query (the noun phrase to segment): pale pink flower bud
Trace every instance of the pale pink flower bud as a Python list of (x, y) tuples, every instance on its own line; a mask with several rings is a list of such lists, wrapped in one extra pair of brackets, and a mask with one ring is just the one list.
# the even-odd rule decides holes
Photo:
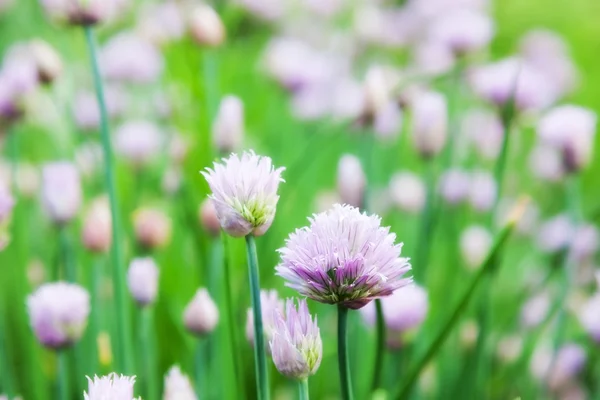
[(112, 221), (111, 214), (108, 202), (106, 198), (102, 197), (93, 201), (85, 216), (83, 225), (82, 236), (82, 240), (83, 244), (89, 251), (97, 253), (106, 253), (110, 248), (112, 240)]
[(163, 211), (152, 208), (141, 208), (134, 212), (133, 219), (134, 231), (137, 242), (142, 246), (149, 249), (153, 249), (165, 247), (170, 241), (172, 230), (172, 221)]
[(159, 270), (154, 260), (148, 256), (144, 258), (137, 258), (131, 261), (127, 274), (127, 283), (132, 296), (140, 307), (144, 307), (153, 303), (157, 297), (158, 287)]
[(29, 46), (32, 58), (37, 68), (38, 78), (42, 83), (51, 83), (61, 75), (63, 70), (63, 65), (61, 57), (51, 45), (40, 39), (36, 39), (31, 41)]
[(212, 199), (205, 199), (201, 204), (199, 210), (199, 220), (201, 225), (207, 233), (215, 237), (219, 235), (221, 231), (221, 227)]
[(470, 180), (469, 172), (459, 169), (450, 169), (442, 174), (439, 185), (439, 192), (445, 201), (452, 205), (457, 204), (465, 200), (469, 196)]
[(170, 1), (165, 3), (150, 4), (142, 10), (141, 15), (138, 21), (136, 29), (145, 38), (155, 45), (162, 45), (174, 40), (180, 39), (183, 35), (186, 29), (185, 25), (184, 14), (179, 3)]
[(337, 178), (337, 188), (341, 202), (347, 204), (357, 207), (362, 207), (364, 200), (366, 184), (366, 177), (361, 165), (360, 160), (355, 156), (349, 154), (345, 154), (340, 159), (338, 163)]
[(221, 45), (225, 39), (226, 34), (225, 27), (222, 22), (220, 17), (215, 10), (206, 4), (198, 4), (191, 12), (189, 18), (189, 28), (193, 38), (199, 45), (214, 47)]
[(527, 328), (535, 328), (544, 321), (550, 309), (551, 303), (550, 294), (546, 291), (541, 293), (530, 298), (523, 306), (521, 310), (520, 320), (522, 325)]
[(423, 157), (428, 158), (435, 156), (440, 152), (446, 143), (448, 119), (446, 99), (442, 94), (435, 92), (425, 92), (415, 98), (411, 106), (412, 114), (412, 126), (413, 140), (417, 149)]
[(402, 127), (402, 112), (397, 102), (390, 102), (379, 110), (375, 116), (373, 123), (373, 129), (378, 138), (385, 140), (393, 140), (399, 135)]
[(193, 298), (184, 310), (184, 322), (185, 326), (190, 332), (199, 336), (203, 336), (212, 332), (215, 328), (219, 320), (219, 312), (216, 305), (210, 296), (207, 290), (202, 288), (197, 291)]
[(431, 40), (426, 40), (424, 41), (420, 41), (414, 48), (412, 63), (410, 69), (416, 74), (422, 74), (426, 76), (437, 76), (449, 72), (455, 64), (455, 58), (450, 48), (437, 41)]
[(372, 65), (367, 71), (364, 80), (364, 91), (365, 111), (368, 117), (373, 117), (392, 101), (392, 92), (400, 81), (400, 77), (399, 73), (391, 68), (379, 65)]
[(560, 150), (548, 145), (542, 144), (537, 144), (532, 150), (529, 156), (529, 167), (535, 177), (544, 180), (552, 182), (557, 182), (563, 179), (566, 172), (564, 167)]
[(486, 171), (475, 171), (471, 173), (469, 189), (469, 202), (474, 209), (478, 211), (483, 212), (491, 210), (496, 200), (498, 188), (497, 189), (497, 184), (492, 174)]
[(93, 25), (114, 17), (123, 11), (123, 7), (127, 4), (127, 0), (41, 0), (41, 4), (50, 17), (57, 20), (75, 25)]
[(105, 78), (111, 81), (142, 84), (156, 82), (163, 70), (163, 59), (159, 50), (152, 44), (133, 32), (122, 32), (112, 37), (102, 49), (100, 55), (100, 64), (102, 73)]
[(213, 123), (212, 130), (213, 143), (220, 153), (229, 153), (240, 149), (244, 138), (244, 106), (241, 100), (237, 96), (229, 95), (222, 99), (215, 119)]
[(404, 171), (395, 173), (392, 177), (389, 184), (389, 191), (392, 202), (402, 210), (415, 214), (421, 211), (426, 201), (426, 189), (425, 185), (418, 175), (411, 172)]
[(183, 373), (178, 366), (172, 366), (164, 377), (164, 389), (163, 400), (198, 400), (194, 389), (188, 376)]
[(460, 248), (463, 259), (468, 269), (473, 270), (481, 266), (485, 259), (491, 247), (493, 239), (491, 233), (485, 228), (474, 224), (463, 231), (460, 237)]
[(597, 121), (597, 115), (592, 111), (585, 108), (571, 105), (564, 105), (555, 108), (546, 114), (538, 123), (538, 133), (541, 139), (546, 143), (559, 149), (562, 153), (564, 166), (568, 172), (578, 171), (588, 165), (592, 157), (592, 153)]
[(68, 162), (53, 162), (45, 165), (42, 170), (42, 185), (41, 189), (42, 203), (45, 211), (52, 221), (58, 224), (63, 224), (68, 222), (75, 217), (79, 210), (82, 200), (82, 194), (79, 174), (75, 166)]
[(458, 8), (447, 13), (443, 13), (433, 21), (430, 34), (433, 39), (442, 43), (449, 48), (456, 54), (463, 54), (479, 50), (487, 46), (492, 38), (494, 31), (493, 23), (490, 17), (476, 10), (465, 8)]
[(59, 349), (70, 346), (80, 339), (85, 329), (90, 311), (90, 298), (88, 292), (82, 287), (75, 284), (63, 282), (45, 283), (26, 299), (31, 325), (38, 340), (45, 346), (52, 349)]
[(125, 158), (136, 167), (142, 167), (149, 164), (159, 153), (163, 149), (164, 143), (163, 132), (155, 125), (149, 122), (140, 120), (141, 121), (131, 121), (123, 124), (116, 129), (115, 134), (114, 146), (117, 153)]

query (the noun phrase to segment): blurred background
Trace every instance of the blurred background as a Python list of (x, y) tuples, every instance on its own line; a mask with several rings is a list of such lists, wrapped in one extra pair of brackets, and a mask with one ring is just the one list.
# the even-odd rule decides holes
[[(235, 335), (229, 340), (224, 322), (208, 338), (207, 371), (201, 384), (204, 398), (255, 398), (252, 350), (244, 328), (250, 302), (243, 240), (229, 238), (223, 252), (201, 207), (210, 191), (200, 172), (222, 156), (248, 148), (272, 158), (275, 166), (286, 166), (276, 217), (266, 236), (257, 238), (262, 288), (278, 290), (280, 298), (296, 296), (274, 272), (286, 236), (307, 223), (307, 217), (338, 202), (354, 203), (378, 214), (404, 244), (403, 255), (411, 257), (416, 281), (429, 294), (423, 323), (390, 335), (402, 337), (387, 350), (378, 398), (397, 398), (403, 378), (412, 370), (450, 316), (484, 260), (509, 209), (521, 195), (532, 199), (513, 236), (504, 247), (492, 281), (477, 289), (444, 343), (420, 372), (411, 398), (543, 398), (586, 399), (600, 396), (600, 313), (595, 300), (600, 211), (596, 181), (600, 164), (594, 153), (595, 114), (600, 107), (600, 74), (596, 65), (600, 47), (600, 2), (593, 0), (464, 0), (354, 1), (332, 0), (244, 0), (204, 3), (197, 1), (118, 1), (113, 13), (95, 27), (108, 106), (115, 159), (125, 263), (142, 256), (152, 256), (160, 270), (158, 297), (152, 307), (150, 354), (157, 361), (150, 375), (140, 369), (143, 316), (129, 298), (136, 358), (137, 374), (139, 395), (152, 400), (144, 388), (153, 380), (160, 390), (165, 373), (174, 363), (191, 376), (197, 367), (194, 354), (200, 340), (187, 332), (181, 315), (197, 289), (230, 279)], [(18, 96), (19, 118), (0, 118), (0, 184), (11, 187), (16, 204), (9, 219), (0, 223), (0, 277), (3, 390), (30, 399), (52, 399), (57, 375), (55, 352), (43, 348), (32, 333), (26, 305), (26, 297), (68, 262), (76, 265), (78, 282), (99, 296), (99, 310), (75, 350), (72, 377), (73, 398), (81, 398), (87, 376), (115, 370), (110, 342), (116, 328), (108, 252), (94, 247), (92, 205), (105, 193), (97, 107), (84, 31), (54, 16), (36, 0), (0, 0), (0, 52), (4, 67), (40, 40), (46, 42), (39, 54), (52, 77), (26, 93), (0, 93), (0, 107)], [(75, 164), (84, 193), (68, 223), (58, 223), (43, 205), (44, 166), (59, 160)], [(317, 314), (324, 343), (323, 362), (310, 384), (313, 399), (338, 399), (335, 307), (309, 301), (310, 312)], [(375, 351), (373, 322), (354, 311), (350, 318), (351, 364), (357, 400), (369, 398)], [(560, 104), (575, 104), (594, 114), (592, 128), (569, 117), (551, 124), (561, 132), (543, 128), (543, 120)], [(279, 375), (269, 361), (273, 398), (295, 398), (295, 387)], [(566, 150), (572, 131), (583, 130), (585, 138), (573, 145), (579, 157), (571, 169)], [(507, 122), (510, 132), (502, 185), (496, 172)], [(232, 269), (228, 279), (219, 272), (223, 253)], [(213, 293), (224, 321), (223, 288)], [(20, 79), (27, 67), (18, 63), (14, 75), (4, 79)]]

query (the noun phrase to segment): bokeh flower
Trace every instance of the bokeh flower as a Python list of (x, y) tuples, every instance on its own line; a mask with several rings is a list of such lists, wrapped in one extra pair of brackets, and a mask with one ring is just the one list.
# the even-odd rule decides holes
[(142, 167), (150, 163), (159, 153), (164, 148), (165, 142), (163, 132), (155, 125), (147, 121), (139, 120), (137, 121), (130, 121), (123, 124), (116, 129), (115, 134), (114, 146), (117, 154), (119, 154), (136, 167)]
[(115, 372), (102, 377), (95, 376), (93, 380), (88, 377), (88, 391), (84, 393), (84, 400), (136, 400), (134, 397), (134, 389), (135, 377), (131, 377), (122, 375), (118, 376)]
[[(264, 338), (267, 343), (271, 341), (275, 324), (275, 311), (277, 310), (283, 313), (284, 311), (284, 307), (283, 300), (280, 299), (277, 291), (273, 289), (271, 290), (261, 290), (260, 297), (261, 295), (261, 312), (263, 324), (263, 332)], [(245, 329), (246, 337), (249, 343), (254, 347), (254, 321), (252, 309), (250, 307), (247, 311), (247, 316)], [(267, 345), (267, 349), (269, 352), (269, 348)]]
[(85, 248), (92, 252), (99, 253), (106, 253), (110, 248), (112, 240), (112, 219), (107, 197), (102, 197), (92, 201), (84, 219), (82, 233), (82, 241)]
[(140, 307), (148, 306), (154, 302), (157, 296), (158, 288), (159, 269), (154, 260), (150, 257), (146, 257), (142, 258), (137, 258), (131, 261), (127, 274), (127, 282), (132, 296)]
[(52, 18), (75, 25), (93, 25), (115, 16), (124, 9), (122, 8), (127, 4), (127, 0), (41, 0), (41, 4), (48, 15)]
[(188, 376), (183, 373), (177, 365), (171, 367), (165, 376), (164, 381), (164, 387), (163, 400), (197, 400), (196, 394)]
[(214, 47), (219, 46), (225, 39), (226, 32), (225, 27), (219, 16), (213, 8), (206, 4), (198, 4), (190, 11), (189, 18), (189, 28), (193, 39), (200, 45)]
[(222, 153), (228, 153), (239, 150), (242, 144), (244, 137), (244, 105), (239, 97), (232, 95), (228, 95), (222, 99), (212, 127), (212, 136), (215, 147)]
[(55, 282), (41, 285), (36, 291), (27, 298), (27, 306), (32, 328), (39, 342), (48, 348), (59, 349), (70, 346), (80, 339), (85, 329), (90, 311), (90, 296), (84, 288), (76, 284), (64, 282)]
[(154, 249), (166, 247), (171, 240), (172, 228), (172, 219), (160, 209), (147, 207), (143, 207), (135, 211), (133, 215), (133, 222), (135, 237), (138, 243), (143, 247), (149, 249)]
[(315, 374), (320, 365), (322, 357), (322, 343), (316, 317), (313, 319), (309, 313), (308, 307), (305, 299), (298, 300), (298, 308), (296, 308), (293, 299), (287, 299), (285, 317), (276, 309), (275, 314), (275, 324), (272, 338), (269, 343), (274, 364), (280, 373), (290, 378), (297, 379), (305, 379)]
[(185, 326), (190, 332), (199, 336), (203, 336), (208, 334), (214, 330), (219, 320), (219, 312), (216, 305), (206, 289), (202, 288), (198, 289), (191, 301), (189, 302), (184, 311), (183, 318)]
[(391, 178), (389, 185), (389, 192), (392, 203), (402, 210), (410, 213), (415, 214), (421, 211), (425, 204), (426, 198), (426, 188), (424, 183), (418, 175), (408, 171), (402, 171), (394, 174)]
[(214, 163), (214, 169), (207, 168), (202, 174), (206, 179), (212, 191), (210, 198), (213, 200), (219, 220), (224, 231), (231, 236), (240, 237), (251, 234), (259, 236), (264, 234), (272, 224), (279, 198), (277, 191), (279, 183), (283, 181), (281, 174), (285, 168), (274, 168), (269, 157), (258, 156), (253, 152), (245, 152), (240, 156), (233, 154), (222, 163)]
[(433, 157), (439, 153), (445, 145), (447, 138), (448, 120), (446, 99), (441, 93), (435, 92), (424, 92), (416, 97), (411, 105), (412, 115), (412, 128), (413, 140), (418, 151), (425, 158)]
[(79, 173), (75, 165), (69, 162), (64, 161), (45, 164), (42, 170), (42, 183), (41, 192), (42, 202), (45, 212), (52, 221), (57, 224), (63, 224), (68, 222), (74, 218), (78, 212), (80, 208), (82, 200), (82, 191)]
[(366, 177), (359, 159), (355, 156), (349, 154), (345, 154), (340, 159), (338, 163), (337, 176), (337, 187), (340, 199), (343, 203), (351, 205), (355, 207), (363, 207), (366, 185)]
[(276, 268), (277, 274), (286, 280), (286, 286), (293, 288), (301, 294), (319, 302), (331, 304), (339, 304), (352, 309), (359, 309), (374, 299), (392, 294), (397, 289), (409, 283), (412, 279), (403, 277), (411, 268), (407, 258), (400, 257), (402, 244), (395, 244), (395, 234), (390, 233), (388, 228), (381, 227), (381, 220), (378, 216), (363, 214), (356, 208), (350, 206), (336, 204), (332, 209), (309, 218), (310, 226), (295, 230), (286, 241), (286, 246), (278, 250), (281, 256), (281, 262)]

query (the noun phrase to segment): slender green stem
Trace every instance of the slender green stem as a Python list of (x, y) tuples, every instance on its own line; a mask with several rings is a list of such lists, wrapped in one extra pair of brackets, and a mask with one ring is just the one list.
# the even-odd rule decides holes
[(70, 373), (69, 368), (69, 353), (65, 350), (60, 350), (57, 352), (58, 364), (58, 391), (60, 400), (71, 400), (70, 391), (70, 382), (69, 377)]
[(308, 378), (307, 378), (298, 382), (299, 394), (299, 400), (309, 400), (309, 391)]
[(432, 160), (426, 160), (426, 199), (424, 209), (421, 215), (421, 223), (419, 229), (419, 236), (415, 260), (415, 278), (422, 283), (426, 280), (427, 272), (427, 268), (430, 251), (429, 247), (433, 229), (434, 220), (434, 197), (435, 185), (434, 166)]
[(510, 223), (497, 235), (495, 242), (492, 248), (478, 272), (454, 309), (449, 318), (419, 361), (406, 378), (402, 387), (396, 399), (404, 399), (408, 398), (415, 382), (424, 368), (437, 353), (454, 327), (460, 319), (471, 299), (485, 277), (493, 266), (505, 243), (514, 228), (514, 223)]
[(117, 320), (118, 339), (115, 345), (119, 371), (128, 374), (132, 369), (130, 314), (129, 304), (127, 300), (125, 284), (125, 272), (122, 255), (121, 219), (119, 215), (117, 193), (109, 128), (109, 122), (101, 77), (98, 64), (96, 44), (94, 34), (91, 26), (85, 26), (84, 28), (89, 54), (97, 99), (99, 107), (101, 127), (100, 127), (104, 161), (104, 170), (106, 185), (109, 197), (112, 221), (112, 244), (111, 249), (113, 282), (115, 286), (115, 312)]
[(205, 103), (207, 114), (207, 122), (209, 129), (214, 116), (215, 116), (219, 93), (218, 82), (218, 66), (217, 49), (205, 49), (202, 60), (202, 68), (204, 83)]
[(103, 280), (103, 267), (102, 260), (100, 256), (95, 255), (93, 260), (92, 271), (92, 281), (90, 285), (92, 305), (90, 330), (91, 334), (89, 357), (89, 361), (91, 366), (90, 371), (97, 371), (99, 366), (99, 354), (97, 346), (97, 339), (103, 324), (103, 307), (100, 296), (102, 282)]
[(61, 244), (61, 248), (64, 270), (64, 279), (69, 282), (77, 282), (77, 273), (75, 263), (72, 252), (67, 225), (62, 225), (58, 227), (59, 231), (59, 235)]
[(153, 309), (147, 306), (140, 310), (141, 318), (141, 324), (140, 328), (141, 334), (141, 351), (144, 375), (146, 387), (146, 395), (145, 399), (150, 400), (158, 400), (159, 398), (156, 376), (156, 361), (154, 351), (154, 346), (152, 333), (153, 331), (152, 323)]
[(373, 373), (372, 390), (373, 392), (381, 387), (381, 374), (383, 367), (385, 353), (386, 335), (385, 318), (384, 320), (383, 308), (381, 299), (375, 299), (376, 313), (376, 329), (377, 339), (376, 355)]
[(338, 304), (338, 359), (342, 400), (352, 400), (353, 398), (349, 363), (348, 358), (347, 333), (348, 308)]
[(256, 248), (254, 236), (250, 234), (246, 236), (247, 254), (252, 304), (254, 323), (254, 345), (257, 391), (257, 398), (260, 400), (269, 399), (267, 369), (266, 365), (265, 344), (263, 333), (262, 308), (261, 305), (260, 290), (259, 269)]
[(207, 358), (205, 352), (205, 343), (205, 338), (201, 338), (197, 341), (195, 354), (194, 356), (195, 360), (194, 371), (195, 377), (194, 377), (196, 393), (198, 399), (201, 399), (206, 391), (205, 371), (207, 370), (208, 366), (206, 363)]
[[(0, 358), (0, 382), (1, 390), (11, 399), (14, 394), (14, 389), (13, 382), (14, 378), (9, 357), (6, 350), (7, 344), (6, 342), (4, 316), (8, 314), (5, 311), (5, 307), (0, 307), (0, 354), (3, 354)], [(6, 294), (1, 292), (0, 297)], [(5, 299), (0, 298), (3, 303)]]

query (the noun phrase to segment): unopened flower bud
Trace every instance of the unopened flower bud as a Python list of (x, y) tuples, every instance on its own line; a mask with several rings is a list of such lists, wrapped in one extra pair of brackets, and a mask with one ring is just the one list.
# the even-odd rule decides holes
[(44, 165), (42, 172), (42, 203), (47, 214), (55, 224), (63, 224), (68, 222), (75, 217), (80, 207), (82, 199), (81, 186), (79, 174), (75, 166), (68, 162), (55, 162)]
[(550, 309), (551, 301), (550, 294), (546, 291), (543, 292), (532, 297), (526, 301), (522, 308), (520, 318), (522, 325), (527, 328), (534, 328), (540, 325), (546, 317)]
[(33, 60), (37, 68), (39, 82), (47, 84), (51, 83), (61, 75), (63, 71), (63, 65), (60, 56), (55, 49), (46, 42), (37, 38), (30, 43), (30, 49)]
[(229, 95), (222, 99), (215, 119), (212, 128), (212, 133), (213, 141), (215, 146), (221, 154), (225, 154), (237, 151), (241, 148), (244, 136), (244, 107), (242, 102), (237, 96)]
[(172, 230), (172, 221), (165, 213), (160, 210), (151, 208), (140, 208), (134, 214), (133, 221), (135, 236), (138, 243), (142, 246), (148, 249), (162, 248), (170, 242)]
[(493, 24), (491, 18), (479, 11), (467, 8), (458, 8), (446, 13), (442, 13), (440, 17), (434, 21), (431, 34), (433, 39), (445, 45), (458, 55), (482, 49), (485, 46), (490, 42), (493, 34)]
[(491, 234), (485, 227), (474, 225), (463, 231), (460, 238), (460, 247), (463, 259), (468, 269), (473, 270), (481, 266), (487, 255), (491, 247), (493, 239)]
[(206, 4), (201, 4), (196, 6), (191, 12), (189, 22), (190, 31), (194, 40), (200, 45), (214, 47), (218, 46), (225, 40), (226, 32), (220, 17), (215, 10)]
[(389, 192), (393, 203), (402, 210), (412, 213), (416, 213), (420, 212), (424, 205), (426, 200), (426, 189), (424, 183), (416, 174), (409, 172), (397, 172), (392, 177), (389, 186)]
[(122, 7), (125, 1), (120, 0), (71, 0), (67, 1), (63, 0), (41, 0), (42, 5), (51, 18), (74, 25), (81, 25), (85, 26), (97, 24), (116, 15)]
[(445, 145), (447, 137), (447, 129), (448, 121), (446, 100), (442, 94), (435, 92), (425, 92), (416, 97), (412, 105), (412, 122), (413, 138), (416, 148), (424, 158), (430, 158), (438, 154)]
[(468, 173), (460, 169), (452, 169), (443, 173), (440, 180), (439, 189), (440, 194), (446, 202), (453, 205), (459, 203), (468, 197), (470, 182), (470, 178)]
[(114, 143), (116, 152), (138, 168), (148, 165), (159, 153), (163, 149), (164, 143), (163, 132), (155, 125), (149, 122), (148, 121), (131, 121), (119, 126), (115, 132), (115, 139)]
[(475, 171), (471, 173), (469, 188), (469, 201), (472, 207), (479, 212), (483, 212), (491, 210), (495, 203), (497, 195), (497, 184), (492, 174), (486, 171)]
[(111, 38), (101, 50), (100, 55), (100, 67), (103, 75), (107, 80), (126, 83), (145, 84), (156, 82), (159, 78), (163, 70), (164, 63), (162, 55), (159, 49), (149, 42), (134, 32), (121, 32)]
[(89, 251), (97, 253), (105, 253), (110, 249), (112, 238), (112, 221), (111, 214), (108, 202), (106, 198), (100, 198), (93, 201), (84, 219), (82, 234), (82, 241), (84, 245)]
[(153, 303), (157, 297), (159, 270), (154, 260), (148, 256), (144, 258), (135, 258), (130, 264), (127, 274), (127, 278), (128, 286), (132, 296), (140, 307), (144, 307)]
[(27, 300), (27, 304), (31, 325), (36, 336), (42, 345), (52, 349), (59, 349), (70, 346), (80, 339), (85, 329), (90, 311), (90, 298), (88, 292), (79, 285), (64, 282), (42, 284)]
[(361, 165), (360, 160), (355, 156), (349, 154), (345, 154), (340, 159), (338, 163), (337, 180), (337, 188), (341, 202), (347, 204), (361, 208), (364, 204), (364, 200), (366, 184), (366, 177)]
[(164, 377), (164, 389), (163, 400), (197, 400), (197, 396), (188, 376), (184, 374), (178, 366), (172, 366)]
[(203, 336), (212, 332), (218, 323), (219, 317), (219, 310), (206, 289), (199, 289), (191, 301), (185, 309), (183, 318), (185, 326), (190, 332), (199, 336)]
[(200, 206), (199, 211), (199, 219), (202, 226), (206, 232), (215, 237), (219, 235), (221, 230), (221, 226), (212, 199), (205, 199)]

